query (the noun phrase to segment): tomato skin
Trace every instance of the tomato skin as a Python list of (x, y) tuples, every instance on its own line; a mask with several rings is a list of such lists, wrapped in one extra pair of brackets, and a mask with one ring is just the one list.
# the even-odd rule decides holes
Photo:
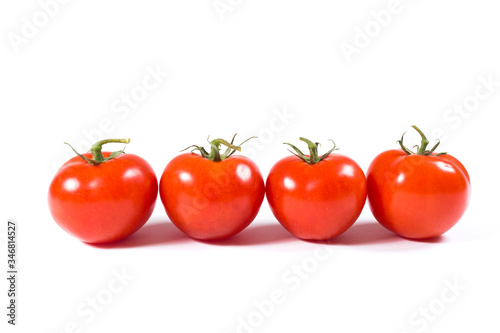
[(194, 153), (186, 153), (177, 156), (167, 164), (160, 180), (159, 190), (161, 199), (167, 214), (172, 222), (182, 231), (192, 238), (203, 240), (214, 240), (228, 238), (238, 233), (244, 229), (254, 220), (261, 206), (265, 192), (264, 182), (260, 171), (255, 163), (246, 157), (239, 155), (234, 155), (219, 162), (215, 162)]
[[(123, 154), (98, 165), (90, 165), (81, 158), (76, 156), (65, 163), (58, 171), (50, 184), (48, 196), (49, 209), (56, 223), (71, 235), (87, 243), (109, 243), (125, 238), (140, 229), (147, 221), (151, 215), (155, 206), (158, 190), (157, 178), (151, 166), (141, 157), (131, 154)], [(103, 157), (108, 157), (111, 152), (103, 152)], [(91, 159), (92, 154), (88, 153), (83, 155)]]
[(424, 239), (440, 236), (454, 226), (463, 215), (469, 203), (471, 190), (469, 174), (463, 165), (455, 158), (448, 154), (439, 156), (407, 155), (403, 150), (389, 150), (378, 155), (372, 162), (367, 173), (368, 195), (369, 203), (372, 213), (379, 223), (388, 229), (404, 237), (414, 239)]
[(358, 218), (365, 204), (367, 191), (365, 175), (359, 166), (352, 159), (337, 153), (328, 155), (323, 161), (311, 165), (295, 156), (289, 156), (282, 159), (273, 166), (266, 181), (266, 195), (272, 212), (283, 227), (298, 238), (310, 240), (327, 240), (339, 235), (346, 231)]

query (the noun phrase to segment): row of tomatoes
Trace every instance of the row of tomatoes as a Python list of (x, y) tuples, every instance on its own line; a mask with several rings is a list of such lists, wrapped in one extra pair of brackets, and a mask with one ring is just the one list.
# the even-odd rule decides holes
[[(257, 166), (252, 160), (240, 155), (232, 155), (241, 147), (221, 139), (210, 140), (210, 152), (199, 146), (192, 146), (192, 152), (181, 154), (170, 161), (164, 170), (159, 183), (151, 166), (139, 156), (117, 152), (102, 152), (102, 145), (111, 142), (129, 143), (128, 139), (102, 140), (93, 145), (89, 153), (77, 155), (62, 166), (50, 184), (48, 200), (53, 219), (67, 232), (85, 242), (92, 243), (104, 243), (117, 241), (131, 235), (143, 226), (152, 214), (159, 190), (161, 200), (170, 219), (180, 230), (195, 239), (212, 240), (230, 237), (244, 230), (256, 217), (265, 196), (275, 217), (287, 230), (298, 238), (310, 240), (327, 240), (342, 234), (358, 219), (367, 198), (374, 216), (381, 225), (403, 237), (421, 239), (439, 236), (451, 228), (465, 212), (470, 198), (470, 178), (464, 166), (450, 154), (434, 152), (439, 143), (429, 150), (427, 137), (415, 126), (423, 140), (414, 152), (404, 146), (402, 137), (399, 143), (402, 149), (385, 151), (373, 159), (366, 176), (357, 163), (348, 157), (335, 153), (335, 146), (322, 156), (318, 154), (318, 144), (304, 138), (299, 139), (307, 144), (309, 155), (289, 143), (292, 155), (278, 161), (272, 168), (265, 183)], [(227, 147), (223, 153), (220, 149), (223, 145)]]

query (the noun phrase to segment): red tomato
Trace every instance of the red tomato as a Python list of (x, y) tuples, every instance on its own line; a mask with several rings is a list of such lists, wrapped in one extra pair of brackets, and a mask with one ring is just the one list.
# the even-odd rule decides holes
[(430, 151), (426, 151), (428, 141), (418, 128), (414, 127), (422, 136), (423, 141), (418, 153), (413, 153), (403, 146), (401, 139), (399, 142), (404, 150), (390, 150), (382, 153), (375, 158), (368, 169), (367, 177), (369, 205), (374, 216), (378, 222), (388, 229), (404, 237), (415, 239), (422, 239), (435, 237), (441, 235), (454, 226), (464, 213), (468, 205), (470, 196), (470, 180), (469, 175), (464, 166), (455, 158), (448, 154), (440, 155), (433, 152), (437, 145)]
[[(50, 185), (48, 196), (49, 208), (54, 219), (66, 232), (87, 243), (107, 243), (122, 239), (132, 234), (142, 227), (152, 214), (156, 201), (158, 189), (157, 181), (154, 171), (146, 161), (138, 156), (131, 154), (121, 154), (103, 162), (97, 165), (90, 164), (78, 155), (68, 161), (59, 169)], [(112, 152), (102, 152), (102, 158), (109, 158)], [(82, 154), (87, 159), (92, 158), (92, 153)]]
[(310, 240), (327, 240), (339, 235), (346, 231), (358, 218), (364, 206), (366, 199), (366, 183), (365, 176), (358, 164), (348, 157), (338, 154), (330, 154), (335, 148), (323, 156), (323, 161), (316, 157), (317, 162), (310, 164), (311, 156), (317, 156), (317, 150), (309, 140), (301, 138), (301, 140), (307, 142), (313, 150), (311, 155), (304, 155), (296, 148), (292, 146), (297, 152), (299, 156), (290, 156), (282, 159), (273, 166), (266, 181), (266, 196), (272, 211), (279, 222), (291, 233), (299, 238)]
[[(243, 156), (223, 156), (223, 160), (213, 161), (209, 155), (203, 156), (192, 153), (186, 153), (178, 156), (169, 162), (164, 171), (160, 180), (159, 191), (162, 202), (171, 221), (182, 231), (193, 238), (203, 240), (213, 240), (227, 238), (240, 232), (252, 222), (258, 213), (264, 197), (265, 191), (263, 178), (258, 168), (254, 162)], [(218, 139), (214, 141), (230, 144), (225, 141)], [(231, 145), (230, 147), (239, 148)]]

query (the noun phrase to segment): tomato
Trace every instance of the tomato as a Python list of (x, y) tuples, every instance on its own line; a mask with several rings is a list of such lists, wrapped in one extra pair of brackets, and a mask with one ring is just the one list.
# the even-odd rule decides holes
[(113, 152), (101, 152), (101, 145), (110, 142), (119, 142), (128, 143), (129, 139), (111, 139), (98, 142), (92, 148), (90, 153), (76, 156), (68, 161), (58, 170), (49, 187), (48, 200), (50, 211), (57, 224), (70, 234), (86, 243), (105, 243), (117, 241), (131, 235), (142, 227), (152, 214), (157, 197), (158, 185), (154, 171), (148, 163), (140, 157), (132, 154), (120, 154), (124, 151)]
[(371, 164), (367, 173), (368, 194), (369, 204), (372, 212), (377, 221), (386, 228), (404, 237), (414, 239), (421, 239), (432, 238), (443, 234), (456, 224), (464, 213), (468, 205), (471, 191), (469, 174), (463, 165), (454, 157), (445, 153), (439, 154), (433, 153), (439, 143), (430, 151), (426, 150), (428, 140), (418, 127), (413, 126), (422, 137), (422, 143), (417, 153), (413, 153), (403, 145), (403, 137), (399, 142), (402, 149), (385, 151), (376, 157)]
[[(255, 163), (246, 157), (242, 156), (232, 156), (235, 150), (240, 150), (240, 147), (221, 139), (211, 141), (212, 148), (210, 155), (202, 148), (195, 146), (202, 154), (188, 153), (181, 154), (170, 161), (164, 170), (160, 180), (159, 189), (161, 200), (170, 219), (178, 228), (192, 238), (203, 240), (213, 240), (227, 238), (239, 233), (253, 221), (259, 210), (265, 194), (264, 182), (261, 174)], [(225, 154), (220, 155), (219, 151), (220, 143), (229, 147)]]
[(282, 225), (287, 230), (298, 238), (310, 240), (327, 240), (339, 235), (346, 231), (358, 218), (365, 204), (367, 191), (365, 175), (357, 163), (348, 157), (338, 154), (331, 154), (335, 149), (335, 147), (320, 158), (317, 154), (317, 144), (301, 137), (300, 139), (308, 144), (310, 155), (304, 155), (298, 148), (289, 144), (296, 152), (295, 156), (289, 156), (282, 159), (273, 166), (266, 181), (266, 196), (273, 214)]

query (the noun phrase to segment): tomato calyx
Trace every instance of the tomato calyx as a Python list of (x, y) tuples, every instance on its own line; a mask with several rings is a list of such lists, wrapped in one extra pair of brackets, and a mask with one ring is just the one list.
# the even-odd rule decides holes
[(89, 151), (92, 155), (91, 159), (79, 153), (68, 143), (64, 142), (66, 144), (81, 158), (88, 163), (92, 165), (98, 165), (114, 158), (121, 154), (124, 154), (124, 149), (113, 152), (105, 159), (102, 153), (102, 145), (109, 143), (123, 143), (127, 144), (131, 141), (128, 137), (127, 139), (107, 139), (99, 141), (92, 145)]
[[(416, 147), (417, 148), (417, 152), (415, 153), (410, 150), (406, 147), (404, 146), (403, 142), (404, 136), (406, 132), (402, 135), (401, 139), (397, 141), (401, 147), (402, 150), (408, 155), (416, 155), (431, 156), (439, 145), (440, 144), (440, 140), (438, 139), (436, 144), (435, 144), (431, 150), (427, 150), (427, 145), (428, 147), (429, 141), (425, 135), (416, 125), (412, 125), (412, 129), (413, 127), (420, 135), (422, 139), (421, 142), (421, 146), (415, 145), (414, 148)], [(443, 153), (438, 153), (433, 156), (439, 156), (447, 154), (447, 152), (441, 152)]]
[[(192, 145), (180, 151), (182, 152), (190, 148), (194, 148), (190, 151), (193, 153), (196, 149), (200, 152), (201, 156), (215, 162), (219, 162), (231, 156), (236, 151), (241, 151), (241, 146), (249, 140), (253, 138), (257, 138), (255, 135), (245, 140), (238, 146), (234, 145), (234, 140), (237, 134), (237, 133), (232, 137), (231, 143), (223, 139), (215, 139), (210, 141), (209, 136), (207, 139), (211, 147), (210, 153), (207, 152), (203, 146)], [(226, 151), (222, 155), (220, 152), (220, 146), (223, 145), (227, 147)]]
[(309, 156), (303, 154), (301, 150), (289, 143), (283, 143), (288, 145), (293, 148), (295, 152), (289, 150), (292, 154), (298, 157), (307, 163), (312, 165), (320, 162), (323, 160), (334, 151), (338, 150), (334, 141), (330, 139), (333, 144), (335, 146), (320, 157), (319, 158), (318, 151), (318, 147), (321, 144), (318, 142), (315, 143), (305, 138), (301, 137), (298, 139), (306, 143), (307, 143), (310, 154)]

